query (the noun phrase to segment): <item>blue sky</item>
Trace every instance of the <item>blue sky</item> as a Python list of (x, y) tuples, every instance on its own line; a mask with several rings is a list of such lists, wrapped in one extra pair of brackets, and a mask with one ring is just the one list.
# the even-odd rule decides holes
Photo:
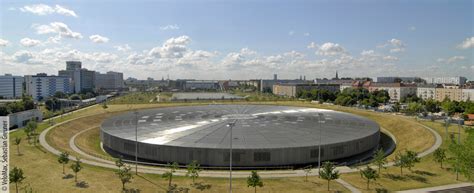
[(141, 78), (151, 77), (160, 78), (169, 74), (171, 78), (226, 79), (270, 78), (275, 73), (284, 78), (295, 78), (305, 74), (307, 78), (332, 77), (337, 69), (342, 76), (367, 76), (371, 77), (388, 75), (411, 76), (465, 76), (474, 80), (473, 49), (474, 45), (473, 24), (473, 1), (263, 1), (40, 1), (5, 1), (1, 2), (0, 60), (1, 72), (17, 74), (32, 74), (38, 72), (56, 73), (65, 66), (65, 60), (81, 60), (87, 68), (103, 72), (111, 70), (124, 72), (126, 76)]

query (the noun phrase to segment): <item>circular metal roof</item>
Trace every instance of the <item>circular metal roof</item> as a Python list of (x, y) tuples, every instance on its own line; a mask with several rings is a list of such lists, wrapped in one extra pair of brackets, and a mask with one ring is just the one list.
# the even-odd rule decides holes
[(230, 129), (227, 124), (235, 122), (233, 129), (233, 149), (259, 149), (314, 146), (318, 144), (321, 137), (321, 145), (333, 144), (360, 139), (380, 131), (377, 123), (362, 117), (346, 113), (329, 110), (313, 108), (284, 106), (256, 105), (206, 105), (204, 106), (189, 106), (171, 107), (141, 110), (136, 114), (129, 112), (112, 117), (104, 121), (102, 125), (102, 131), (114, 136), (135, 142), (135, 124), (138, 123), (138, 142), (167, 146), (225, 149), (229, 147)]

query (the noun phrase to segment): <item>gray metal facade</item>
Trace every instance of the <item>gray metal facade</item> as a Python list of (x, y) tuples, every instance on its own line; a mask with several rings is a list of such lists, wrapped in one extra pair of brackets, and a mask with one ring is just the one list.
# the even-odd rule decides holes
[[(299, 107), (256, 105), (208, 105), (202, 106), (170, 107), (139, 111), (138, 118), (138, 154), (139, 158), (161, 162), (177, 162), (183, 164), (189, 163), (193, 160), (198, 160), (201, 165), (212, 166), (227, 166), (229, 162), (229, 128), (227, 124), (234, 121), (232, 115), (247, 115), (246, 119), (238, 120), (233, 128), (233, 165), (244, 167), (292, 165), (314, 163), (318, 161), (318, 154), (319, 134), (321, 130), (321, 152), (322, 160), (332, 160), (350, 157), (371, 150), (379, 145), (380, 129), (376, 123), (365, 118), (345, 113), (320, 109)], [(103, 122), (101, 129), (101, 139), (105, 147), (120, 153), (131, 156), (135, 156), (135, 125), (136, 121), (134, 113), (130, 112), (109, 118)], [(319, 113), (324, 115), (324, 123), (318, 123)]]

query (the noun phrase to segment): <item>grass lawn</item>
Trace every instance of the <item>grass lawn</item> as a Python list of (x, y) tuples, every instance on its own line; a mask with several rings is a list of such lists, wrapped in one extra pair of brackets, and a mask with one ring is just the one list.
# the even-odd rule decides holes
[[(88, 188), (76, 187), (73, 179), (62, 179), (61, 166), (57, 162), (57, 157), (39, 147), (34, 147), (26, 143), (25, 134), (21, 132), (12, 132), (11, 139), (18, 135), (23, 138), (21, 148), (23, 155), (18, 157), (15, 152), (11, 150), (11, 166), (18, 166), (23, 169), (27, 178), (22, 186), (29, 184), (39, 192), (119, 192), (121, 185), (112, 170), (86, 165), (83, 172), (79, 173), (79, 179), (87, 182)], [(312, 104), (307, 102), (291, 101), (279, 101), (277, 102), (234, 102), (233, 104), (247, 103), (251, 104), (288, 105), (314, 107), (318, 107), (352, 113), (363, 116), (378, 122), (384, 128), (396, 136), (398, 144), (397, 151), (407, 149), (414, 150), (420, 152), (430, 147), (434, 142), (434, 137), (414, 120), (403, 117), (337, 106)], [(71, 137), (78, 132), (86, 129), (100, 126), (102, 120), (114, 114), (135, 109), (163, 107), (181, 105), (194, 105), (206, 103), (165, 103), (112, 105), (108, 104), (109, 108), (105, 109), (97, 105), (86, 110), (75, 112), (56, 120), (57, 123), (63, 121), (84, 116), (89, 117), (78, 119), (58, 127), (50, 131), (47, 137), (48, 142), (54, 147), (63, 151), (68, 151), (73, 154), (68, 144)], [(377, 181), (378, 185), (393, 190), (431, 186), (455, 182), (450, 180), (454, 174), (441, 169), (431, 161), (431, 156), (427, 156), (414, 170), (420, 170), (416, 173), (405, 171), (406, 176), (401, 178), (396, 176), (399, 172), (399, 168), (390, 168), (382, 172), (388, 174)], [(259, 192), (321, 192), (326, 190), (326, 182), (316, 177), (310, 177), (310, 182), (304, 182), (304, 178), (294, 178), (264, 179), (265, 187), (257, 190)], [(148, 174), (136, 177), (127, 187), (138, 188), (143, 192), (163, 192), (167, 182), (158, 175)], [(76, 143), (83, 151), (104, 156), (110, 156), (100, 150), (99, 144), (98, 129), (92, 129), (78, 136)], [(204, 178), (199, 180), (212, 185), (211, 189), (205, 192), (226, 192), (228, 187), (227, 178)], [(365, 189), (365, 182), (361, 180), (359, 173), (343, 174), (342, 178), (360, 189)], [(247, 188), (245, 179), (235, 179), (233, 183), (235, 192), (253, 192), (253, 188)], [(180, 186), (190, 187), (190, 180), (183, 177), (175, 177), (176, 183)], [(347, 191), (336, 182), (332, 182), (331, 186), (338, 190)], [(437, 128), (437, 123), (423, 122), (431, 127), (444, 131), (443, 127)], [(39, 124), (41, 131), (49, 125)], [(191, 192), (197, 192), (193, 188)], [(393, 158), (392, 154), (389, 159)]]
[[(385, 188), (391, 191), (422, 188), (465, 182), (466, 180), (463, 176), (459, 175), (459, 181), (456, 181), (456, 174), (450, 170), (449, 164), (445, 163), (443, 165), (444, 169), (440, 168), (440, 164), (433, 161), (433, 155), (431, 154), (421, 159), (420, 163), (416, 164), (412, 171), (408, 171), (408, 169), (404, 169), (404, 176), (400, 175), (400, 168), (396, 167), (391, 167), (385, 170), (383, 168), (379, 179), (375, 182), (370, 184), (371, 190), (366, 190), (366, 181), (362, 179), (359, 173), (343, 174), (342, 178), (350, 183), (364, 192), (375, 192), (375, 187), (380, 188)], [(442, 123), (426, 121), (420, 121), (420, 123), (424, 124), (434, 129), (443, 137), (443, 141), (441, 148), (447, 149), (450, 142), (449, 136), (446, 133)], [(457, 132), (459, 127), (452, 125), (448, 128), (448, 132)], [(465, 138), (463, 128), (461, 131), (461, 140)]]

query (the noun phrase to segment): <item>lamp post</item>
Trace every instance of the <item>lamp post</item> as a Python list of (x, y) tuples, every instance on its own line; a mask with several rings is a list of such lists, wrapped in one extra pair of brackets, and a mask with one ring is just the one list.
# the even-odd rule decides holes
[(230, 169), (229, 176), (229, 193), (232, 193), (232, 143), (233, 139), (232, 134), (232, 130), (235, 125), (236, 120), (234, 122), (227, 124), (227, 128), (228, 126), (230, 130), (230, 140), (229, 157), (229, 171)]
[(321, 148), (322, 134), (322, 130), (321, 125), (323, 117), (324, 116), (323, 113), (318, 113), (318, 117), (319, 131), (319, 136), (318, 153), (318, 173), (319, 175), (321, 164)]
[(135, 136), (136, 134), (135, 139), (135, 171), (137, 176), (138, 172), (138, 113), (139, 115), (138, 111), (134, 111), (135, 119), (136, 117), (135, 122), (136, 120), (135, 125)]

